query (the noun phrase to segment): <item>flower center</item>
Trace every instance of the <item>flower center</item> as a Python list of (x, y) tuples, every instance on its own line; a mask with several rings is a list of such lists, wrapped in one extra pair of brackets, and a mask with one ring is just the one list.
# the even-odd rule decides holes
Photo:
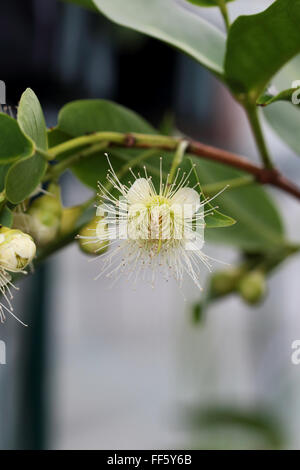
[(158, 206), (166, 205), (170, 206), (170, 199), (167, 198), (161, 195), (157, 195), (152, 197), (151, 198), (146, 204), (146, 208), (150, 208)]
[(152, 245), (153, 250), (158, 254), (161, 249), (163, 244), (171, 240), (179, 239), (178, 233), (182, 232), (183, 222), (182, 214), (175, 214), (170, 199), (160, 195), (151, 197), (150, 200), (143, 203), (132, 204), (129, 210), (128, 225), (128, 234), (130, 239), (137, 240), (140, 242), (145, 242), (147, 246)]

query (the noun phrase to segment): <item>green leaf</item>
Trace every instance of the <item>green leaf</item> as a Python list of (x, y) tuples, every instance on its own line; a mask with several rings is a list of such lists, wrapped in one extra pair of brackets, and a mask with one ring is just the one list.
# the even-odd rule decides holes
[(69, 135), (74, 137), (99, 131), (133, 132), (148, 133), (155, 133), (155, 129), (142, 118), (132, 111), (122, 106), (112, 102), (104, 100), (78, 100), (70, 103), (64, 106), (59, 113), (57, 129)]
[(168, 43), (173, 46), (188, 54), (210, 70), (217, 74), (223, 74), (223, 65), (225, 50), (225, 35), (194, 12), (189, 11), (186, 4), (169, 0), (153, 0), (149, 1), (133, 0), (128, 1), (120, 0), (94, 0), (94, 4), (98, 7), (101, 12), (111, 20), (121, 25), (135, 30)]
[[(56, 127), (55, 127), (53, 128), (52, 128), (47, 131), (48, 143), (49, 148), (51, 148), (55, 146), (65, 142), (73, 138), (74, 137), (62, 131)], [(62, 160), (67, 157), (73, 154), (74, 154), (74, 150), (71, 150), (64, 152), (55, 158), (58, 160)]]
[[(215, 209), (214, 208), (213, 214), (207, 215), (205, 218), (206, 228), (215, 228), (228, 227), (233, 225), (236, 224), (236, 220), (228, 216), (223, 214), (217, 210)], [(211, 207), (213, 207), (209, 204), (207, 204), (207, 209)]]
[(0, 192), (2, 192), (5, 186), (5, 181), (6, 175), (8, 171), (9, 167), (10, 169), (10, 164), (5, 164), (7, 165), (0, 165)]
[[(121, 106), (111, 102), (103, 100), (83, 100), (70, 103), (63, 107), (59, 114), (58, 127), (48, 134), (50, 145), (60, 143), (70, 138), (98, 131), (134, 132), (147, 133), (156, 133), (155, 129), (142, 118), (135, 113)], [(106, 175), (108, 167), (107, 160), (104, 154), (106, 150), (102, 150), (84, 159), (73, 165), (72, 170), (81, 181), (95, 190), (97, 187), (98, 180), (103, 181)], [(125, 161), (116, 156), (114, 150), (108, 152), (112, 163), (118, 170)], [(128, 159), (134, 154), (135, 151), (123, 149), (122, 154), (123, 158)], [(64, 159), (69, 153), (62, 156)]]
[(35, 144), (37, 149), (47, 150), (48, 146), (47, 141), (47, 133), (45, 120), (43, 112), (41, 106), (37, 97), (31, 88), (27, 88), (21, 97), (18, 109), (18, 113), (17, 118), (20, 127), (27, 136), (32, 139)]
[(231, 86), (234, 93), (239, 94), (248, 93), (254, 101), (261, 95), (273, 76), (292, 58), (300, 51), (300, 0), (277, 0), (265, 11), (255, 15), (239, 17), (231, 26), (228, 38), (225, 62), (225, 74), (227, 83)]
[(48, 144), (49, 148), (60, 144), (72, 138), (73, 137), (68, 134), (67, 134), (60, 130), (56, 127), (52, 128), (47, 131)]
[(0, 213), (0, 225), (7, 227), (11, 227), (13, 222), (13, 215), (11, 210), (6, 206), (3, 207)]
[[(8, 170), (5, 179), (5, 184), (6, 194), (9, 201), (15, 204), (22, 202), (25, 199), (34, 191), (40, 182), (42, 177), (46, 171), (47, 163), (44, 157), (37, 153), (29, 158), (22, 158), (11, 166)], [(46, 151), (48, 147), (47, 130), (44, 115), (38, 99), (33, 91), (29, 88), (22, 94), (18, 110), (18, 115), (17, 120), (20, 127), (37, 151)]]
[[(227, 213), (236, 220), (236, 224), (223, 230), (210, 230), (206, 232), (206, 238), (210, 241), (225, 244), (232, 245), (251, 252), (260, 251), (273, 251), (283, 246), (285, 242), (283, 225), (278, 211), (265, 190), (258, 185), (253, 185), (224, 191), (214, 202), (220, 207), (220, 211)], [(199, 163), (199, 159), (192, 159), (197, 165), (199, 178), (202, 185), (209, 184), (241, 176), (243, 173), (239, 171), (214, 162), (204, 160)]]
[(20, 128), (16, 120), (5, 114), (0, 113), (0, 139), (1, 143), (0, 148), (0, 165), (15, 161), (21, 158), (27, 157), (32, 155), (34, 151), (34, 146), (32, 142), (26, 137)]
[[(105, 150), (97, 152), (91, 156), (85, 158), (81, 161), (73, 165), (71, 169), (75, 176), (83, 183), (88, 186), (95, 191), (97, 188), (99, 181), (103, 182), (105, 180), (108, 168), (108, 164), (106, 156), (104, 154)], [(115, 168), (118, 170), (120, 167), (116, 162), (115, 158), (110, 152), (109, 154), (110, 160)]]
[(265, 108), (264, 113), (268, 121), (272, 127), (277, 133), (294, 151), (300, 155), (300, 142), (299, 138), (300, 122), (300, 113), (298, 108), (288, 103), (276, 103), (269, 107)]
[(32, 194), (39, 184), (47, 168), (47, 163), (43, 157), (36, 153), (35, 155), (29, 158), (18, 161), (11, 166), (6, 176), (6, 182), (5, 186), (7, 199), (14, 204), (18, 204), (24, 200)]
[[(292, 102), (278, 102), (264, 108), (264, 115), (271, 126), (274, 130), (294, 151), (300, 155), (300, 141), (299, 137), (300, 121), (300, 113), (299, 106), (293, 105)], [(278, 89), (283, 89), (288, 88), (296, 84), (295, 80), (300, 79), (300, 56), (298, 56), (284, 67), (274, 79), (273, 82), (274, 86)], [(299, 92), (298, 90), (296, 98), (300, 98)]]
[[(215, 7), (220, 5), (220, 0), (186, 0), (189, 2), (196, 5), (206, 7)], [(227, 3), (234, 0), (225, 0), (225, 3)]]
[[(236, 222), (234, 219), (228, 216), (223, 214), (213, 207), (209, 201), (205, 205), (205, 210), (208, 211), (212, 211), (212, 213), (207, 215), (206, 214), (205, 220), (206, 228), (214, 228), (227, 227), (235, 224)], [(204, 199), (205, 199), (205, 195), (203, 193), (200, 183), (197, 167), (194, 167), (194, 175), (199, 188), (200, 188), (200, 192)], [(191, 159), (191, 163), (193, 164), (193, 162)], [(199, 169), (200, 165), (198, 165)]]

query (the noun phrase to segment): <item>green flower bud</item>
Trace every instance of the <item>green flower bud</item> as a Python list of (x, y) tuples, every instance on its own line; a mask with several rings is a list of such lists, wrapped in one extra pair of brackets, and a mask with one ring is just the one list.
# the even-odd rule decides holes
[(240, 278), (242, 274), (242, 269), (239, 267), (237, 267), (232, 269), (218, 272), (213, 275), (211, 279), (211, 290), (213, 295), (220, 296), (225, 295), (230, 293), (234, 291)]
[(242, 298), (248, 303), (252, 305), (259, 303), (263, 299), (266, 292), (266, 281), (264, 273), (261, 271), (256, 270), (250, 272), (243, 277), (239, 283), (238, 290)]
[(76, 206), (63, 208), (60, 229), (60, 235), (63, 236), (71, 232), (74, 228), (76, 222), (81, 215), (84, 209), (81, 205)]
[(41, 246), (45, 245), (53, 241), (57, 235), (59, 230), (62, 214), (62, 207), (60, 195), (60, 187), (55, 183), (49, 184), (48, 191), (50, 194), (43, 195), (33, 201), (27, 213), (31, 217), (26, 220), (28, 227), (28, 231), (33, 237), (36, 242)]
[(36, 253), (36, 246), (30, 235), (22, 232), (22, 231), (5, 227), (0, 227), (0, 266), (8, 271), (15, 272), (22, 271), (33, 259)]
[(79, 240), (79, 245), (82, 251), (88, 254), (97, 255), (104, 253), (107, 249), (109, 245), (108, 230), (108, 226), (106, 221), (102, 217), (96, 216), (86, 225), (80, 230), (78, 238)]

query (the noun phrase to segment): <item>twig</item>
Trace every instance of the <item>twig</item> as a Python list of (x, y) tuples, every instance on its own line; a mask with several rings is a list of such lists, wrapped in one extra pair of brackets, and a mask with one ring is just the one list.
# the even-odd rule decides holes
[[(203, 158), (221, 163), (238, 169), (253, 175), (258, 183), (263, 184), (268, 184), (278, 188), (300, 200), (300, 188), (286, 178), (275, 168), (264, 168), (253, 163), (248, 159), (230, 152), (192, 140), (188, 140), (187, 152), (197, 157)], [(53, 159), (59, 154), (83, 145), (95, 144), (97, 142), (108, 141), (111, 145), (115, 145), (119, 147), (170, 150), (176, 150), (180, 141), (186, 141), (186, 138), (181, 139), (173, 137), (157, 135), (132, 133), (128, 134), (113, 132), (98, 132), (93, 134), (75, 138), (57, 146), (53, 147), (49, 150)]]
[(227, 33), (228, 32), (230, 28), (230, 22), (227, 7), (225, 1), (226, 0), (218, 0), (218, 5), (223, 18), (225, 25)]

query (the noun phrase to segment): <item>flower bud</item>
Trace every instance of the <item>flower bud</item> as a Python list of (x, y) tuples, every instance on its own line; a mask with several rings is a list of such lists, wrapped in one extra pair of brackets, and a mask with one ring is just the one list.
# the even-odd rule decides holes
[(242, 269), (239, 267), (237, 267), (232, 269), (218, 272), (213, 275), (211, 279), (211, 290), (213, 295), (220, 296), (228, 294), (234, 291), (239, 280), (242, 274)]
[(78, 220), (81, 215), (83, 211), (83, 207), (80, 205), (76, 206), (63, 208), (62, 213), (62, 215), (60, 227), (60, 235), (63, 236), (69, 233), (74, 229), (76, 221)]
[(102, 217), (96, 216), (86, 225), (80, 230), (78, 238), (81, 250), (88, 254), (97, 255), (104, 253), (107, 249), (109, 244), (108, 229), (108, 225), (106, 221)]
[(248, 303), (252, 305), (259, 303), (263, 298), (265, 294), (266, 290), (266, 281), (264, 273), (261, 271), (256, 270), (252, 271), (244, 276), (239, 283), (238, 290), (242, 298)]
[(48, 190), (50, 194), (46, 194), (34, 200), (28, 211), (30, 218), (27, 219), (28, 231), (39, 245), (43, 246), (53, 241), (57, 235), (59, 230), (62, 213), (62, 208), (60, 196), (60, 187), (55, 183), (49, 184)]
[(0, 227), (0, 266), (9, 271), (16, 272), (23, 270), (34, 258), (36, 251), (36, 247), (30, 235), (23, 233), (22, 231), (5, 227)]

